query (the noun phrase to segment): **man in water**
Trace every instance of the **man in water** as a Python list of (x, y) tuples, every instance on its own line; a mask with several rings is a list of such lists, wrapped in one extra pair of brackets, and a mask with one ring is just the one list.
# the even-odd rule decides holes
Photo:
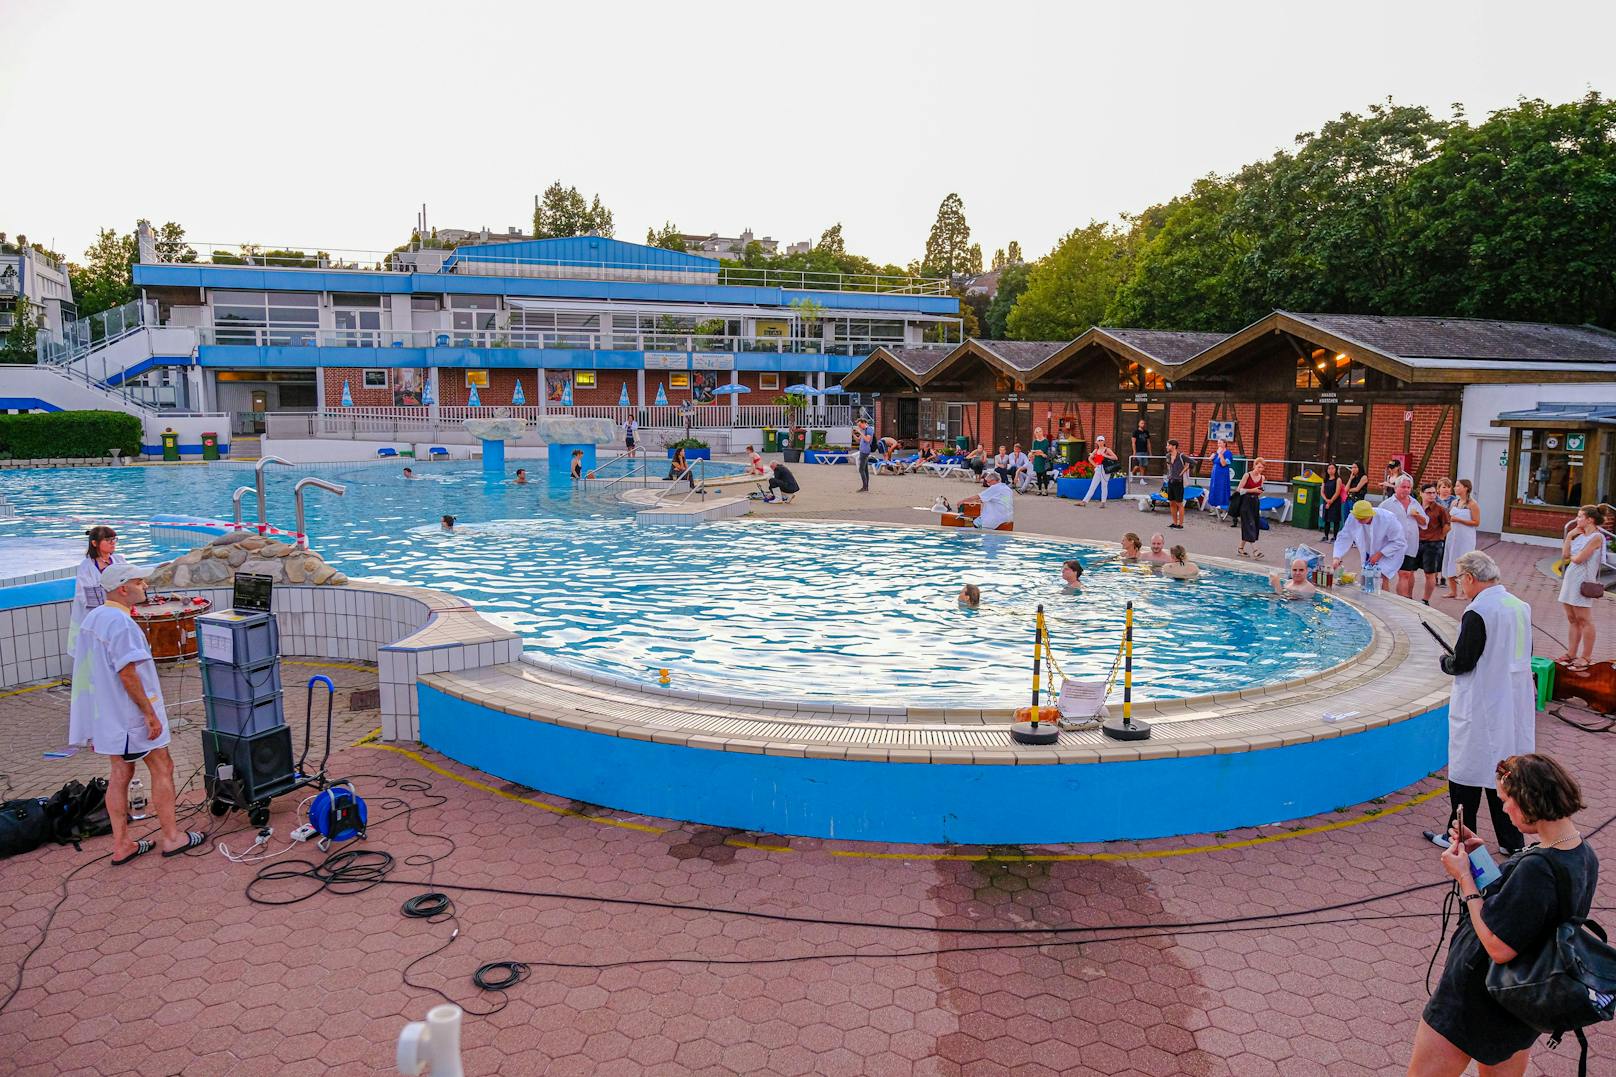
[(517, 484), (527, 484), (528, 481), (525, 469), (518, 468), (515, 474), (514, 482)]
[(441, 518), (441, 530), (451, 533), (454, 529), (457, 517), (449, 514), (444, 514)]
[(1373, 506), (1365, 499), (1354, 504), (1351, 516), (1336, 538), (1333, 550), (1332, 569), (1339, 569), (1347, 552), (1356, 544), (1363, 559), (1363, 572), (1379, 574), (1388, 586), (1397, 579), (1407, 547), (1402, 520), (1388, 508)]
[(1074, 592), (1080, 589), (1084, 568), (1080, 560), (1070, 559), (1063, 563), (1062, 572), (1062, 582), (1068, 592)]
[(402, 477), (407, 480), (415, 480), (421, 478), (414, 473), (411, 467), (405, 467), (402, 473)]
[(1013, 493), (1007, 485), (1003, 484), (996, 470), (984, 471), (982, 490), (980, 494), (962, 499), (961, 506), (968, 504), (978, 504), (982, 507), (979, 515), (973, 520), (961, 514), (945, 514), (941, 521), (948, 526), (962, 526), (973, 525), (979, 529), (992, 531), (1005, 524), (1013, 524)]
[(1155, 533), (1150, 538), (1149, 550), (1141, 553), (1138, 559), (1143, 563), (1161, 565), (1173, 560), (1165, 545), (1165, 537), (1160, 533)]
[(965, 584), (957, 597), (957, 601), (960, 605), (970, 609), (976, 609), (980, 603), (980, 590), (978, 586), (973, 584)]
[(768, 495), (764, 500), (787, 502), (791, 501), (793, 496), (800, 491), (800, 487), (789, 468), (784, 463), (771, 463), (769, 467), (772, 473), (768, 483)]
[(1308, 562), (1304, 559), (1298, 558), (1291, 561), (1289, 577), (1284, 579), (1276, 572), (1270, 574), (1270, 585), (1275, 594), (1287, 599), (1311, 599), (1316, 593), (1316, 587), (1308, 578)]

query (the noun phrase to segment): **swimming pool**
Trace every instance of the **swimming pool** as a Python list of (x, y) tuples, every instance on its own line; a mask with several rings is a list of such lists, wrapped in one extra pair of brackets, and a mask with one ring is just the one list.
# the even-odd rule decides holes
[[(668, 668), (674, 687), (754, 696), (919, 706), (1002, 707), (1025, 705), (1030, 681), (1033, 610), (1044, 603), (1058, 661), (1067, 675), (1105, 676), (1113, 664), (1126, 600), (1135, 602), (1135, 696), (1159, 700), (1248, 687), (1315, 674), (1362, 650), (1372, 639), (1370, 624), (1344, 602), (1284, 603), (1269, 597), (1262, 577), (1213, 569), (1198, 584), (1182, 584), (1103, 559), (1113, 551), (1092, 544), (1033, 541), (947, 529), (923, 530), (843, 523), (730, 520), (684, 528), (641, 525), (611, 497), (548, 480), (540, 466), (525, 487), (487, 477), (476, 464), (421, 464), (419, 481), (404, 480), (398, 464), (319, 468), (320, 475), (349, 485), (342, 499), (311, 490), (306, 503), (311, 545), (348, 574), (451, 591), (523, 635), (529, 648), (554, 662), (655, 682), (658, 668)], [(0, 473), (0, 486), (23, 518), (2, 533), (72, 538), (86, 526), (61, 520), (72, 515), (134, 520), (165, 512), (227, 517), (231, 490), (252, 480), (249, 469), (128, 467), (115, 469), (41, 469)], [(291, 486), (306, 471), (273, 467), (267, 471), (272, 524), (293, 526)], [(183, 551), (153, 546), (143, 530), (123, 527), (120, 550), (133, 560), (163, 560)], [(1059, 583), (1060, 563), (1073, 555), (1092, 565), (1080, 594), (1066, 594)], [(983, 588), (983, 607), (965, 612), (954, 599), (964, 581)], [(456, 533), (444, 533), (435, 522), (446, 512), (460, 517)]]

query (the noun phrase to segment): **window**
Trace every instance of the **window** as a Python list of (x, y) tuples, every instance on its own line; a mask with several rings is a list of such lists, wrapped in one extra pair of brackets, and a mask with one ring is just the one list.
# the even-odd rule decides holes
[(443, 310), (442, 297), (434, 295), (416, 295), (411, 297), (411, 311), (416, 312), (435, 312)]
[(210, 295), (216, 343), (281, 346), (307, 346), (315, 343), (318, 326), (318, 295), (311, 293), (214, 291)]
[(1325, 349), (1316, 348), (1307, 356), (1297, 356), (1295, 386), (1299, 389), (1323, 389), (1327, 390), (1360, 389), (1366, 387), (1366, 368), (1343, 353), (1332, 354)]
[(497, 325), (499, 301), (495, 296), (455, 296), (450, 298), (454, 333), (453, 343), (458, 346), (471, 346), (486, 345), (488, 338)]
[(334, 327), (337, 331), (332, 342), (338, 346), (356, 346), (375, 347), (381, 344), (380, 331), (383, 327), (384, 313), (380, 296), (333, 293), (332, 298)]
[(1130, 362), (1120, 367), (1118, 389), (1129, 392), (1162, 391), (1166, 390), (1166, 380), (1164, 374), (1153, 367)]
[(510, 313), (510, 324), (512, 343), (523, 347), (593, 348), (598, 336), (601, 316), (597, 313), (568, 311), (513, 309)]
[(585, 371), (577, 371), (573, 373), (574, 386), (580, 388), (591, 388), (596, 387), (596, 372), (592, 370)]
[(760, 372), (759, 389), (765, 391), (771, 390), (778, 391), (780, 388), (780, 375), (775, 372)]
[(362, 377), (362, 385), (366, 388), (386, 388), (388, 384), (387, 369), (364, 369)]
[(1593, 488), (1584, 489), (1585, 464), (1595, 435), (1590, 432), (1549, 429), (1520, 429), (1518, 433), (1514, 499), (1517, 504), (1576, 508), (1594, 497)]

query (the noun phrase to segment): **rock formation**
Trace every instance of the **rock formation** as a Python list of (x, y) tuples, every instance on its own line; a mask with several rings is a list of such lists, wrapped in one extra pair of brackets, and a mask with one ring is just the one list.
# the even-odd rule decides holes
[(153, 590), (228, 586), (237, 572), (267, 575), (276, 583), (340, 586), (348, 582), (346, 575), (330, 566), (315, 552), (248, 531), (237, 531), (215, 538), (211, 542), (157, 568), (147, 582)]

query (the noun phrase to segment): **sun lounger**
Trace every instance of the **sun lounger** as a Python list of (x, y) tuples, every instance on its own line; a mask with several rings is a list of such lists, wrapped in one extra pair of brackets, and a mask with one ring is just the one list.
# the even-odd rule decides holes
[[(1127, 495), (1128, 499), (1138, 501), (1140, 511), (1144, 511), (1148, 507), (1152, 512), (1158, 507), (1167, 507), (1170, 503), (1163, 493), (1157, 491), (1147, 495)], [(1198, 487), (1186, 487), (1184, 500), (1187, 505), (1193, 505), (1203, 500), (1206, 496), (1205, 488)]]

